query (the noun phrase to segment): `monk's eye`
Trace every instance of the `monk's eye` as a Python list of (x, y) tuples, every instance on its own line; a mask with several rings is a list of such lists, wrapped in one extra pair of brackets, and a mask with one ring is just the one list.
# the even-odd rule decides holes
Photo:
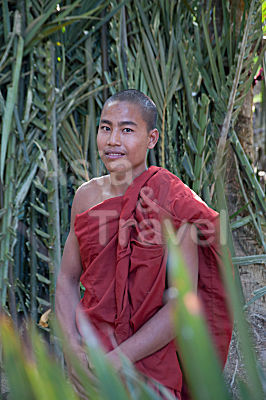
[(101, 130), (106, 131), (104, 132), (109, 132), (110, 131), (110, 127), (106, 126), (101, 126)]
[(128, 133), (133, 132), (133, 130), (129, 128), (124, 128), (123, 132)]

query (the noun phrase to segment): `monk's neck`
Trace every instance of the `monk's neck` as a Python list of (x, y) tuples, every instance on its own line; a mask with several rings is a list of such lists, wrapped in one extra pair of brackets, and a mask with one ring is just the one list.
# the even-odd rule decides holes
[(110, 173), (109, 177), (110, 181), (110, 193), (114, 196), (116, 196), (123, 195), (136, 177), (142, 174), (147, 168), (135, 172), (131, 170), (117, 173), (118, 172), (114, 172)]

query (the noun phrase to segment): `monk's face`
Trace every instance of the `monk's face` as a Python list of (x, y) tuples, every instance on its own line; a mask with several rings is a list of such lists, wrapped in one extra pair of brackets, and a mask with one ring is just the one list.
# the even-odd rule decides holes
[(158, 131), (155, 129), (148, 131), (146, 123), (144, 119), (139, 105), (127, 102), (114, 101), (106, 105), (102, 111), (98, 132), (97, 139), (98, 148), (101, 158), (107, 169), (110, 173), (128, 170), (132, 170), (132, 175), (136, 176), (143, 172), (146, 168), (146, 160), (147, 150), (154, 147), (158, 139)]

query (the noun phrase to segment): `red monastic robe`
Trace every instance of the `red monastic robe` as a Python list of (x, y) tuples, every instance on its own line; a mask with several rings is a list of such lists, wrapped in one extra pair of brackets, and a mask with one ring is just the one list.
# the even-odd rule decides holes
[[(112, 350), (115, 343), (119, 344), (132, 335), (164, 305), (163, 296), (165, 288), (166, 274), (167, 250), (162, 239), (160, 223), (164, 217), (170, 218), (177, 230), (185, 222), (196, 224), (199, 234), (198, 255), (199, 261), (198, 294), (202, 301), (209, 327), (222, 362), (225, 363), (232, 331), (232, 326), (226, 302), (226, 298), (219, 271), (219, 256), (217, 240), (215, 238), (218, 214), (208, 206), (176, 176), (162, 168), (152, 166), (133, 181), (124, 195), (108, 199), (75, 217), (75, 231), (79, 244), (83, 270), (81, 282), (85, 288), (85, 294), (81, 301), (85, 313), (95, 328), (106, 351)], [(181, 393), (182, 375), (177, 356), (175, 342), (171, 342), (158, 351), (135, 364), (137, 369), (144, 374), (156, 380), (176, 393)]]

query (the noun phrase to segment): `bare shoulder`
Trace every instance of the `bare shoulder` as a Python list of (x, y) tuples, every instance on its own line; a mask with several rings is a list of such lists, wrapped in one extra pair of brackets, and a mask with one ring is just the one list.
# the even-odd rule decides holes
[(89, 181), (84, 183), (77, 189), (73, 202), (72, 209), (75, 214), (78, 214), (83, 212), (96, 205), (101, 202), (104, 195), (104, 190), (106, 189), (107, 175), (95, 178), (94, 178)]

